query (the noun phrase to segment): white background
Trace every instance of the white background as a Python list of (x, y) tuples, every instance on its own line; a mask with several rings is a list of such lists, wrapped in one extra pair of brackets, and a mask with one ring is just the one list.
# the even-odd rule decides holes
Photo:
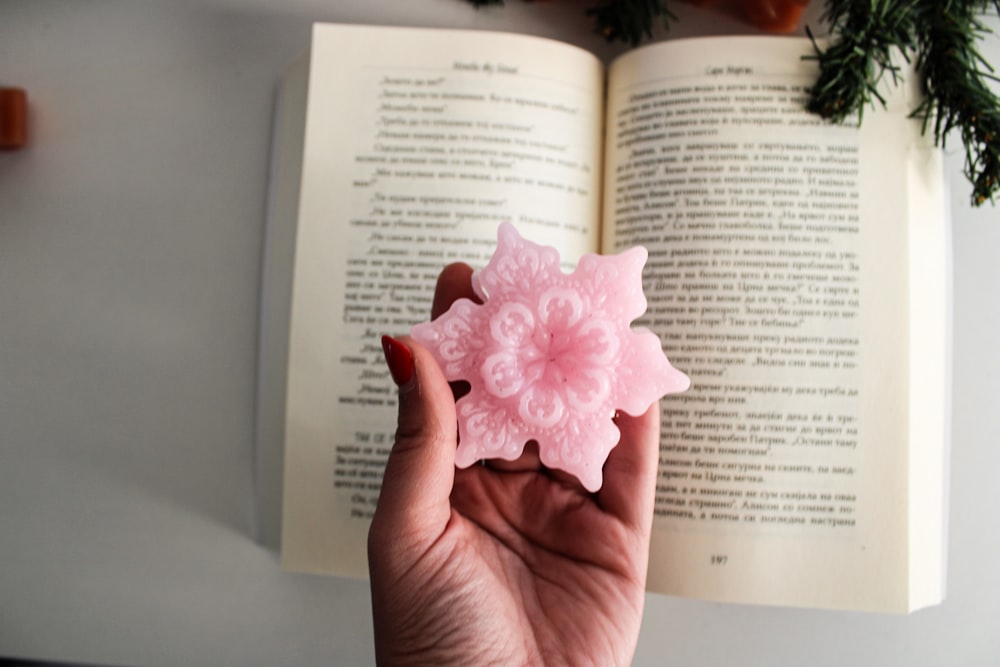
[[(306, 45), (312, 20), (506, 30), (557, 37), (608, 57), (622, 50), (593, 35), (580, 1), (530, 4), (509, 0), (506, 8), (477, 11), (461, 0), (206, 0), (202, 2), (0, 0), (0, 84), (26, 87), (31, 103), (31, 146), (24, 151), (0, 153), (0, 655), (128, 665), (366, 665), (374, 660), (367, 582), (282, 573), (274, 550), (253, 542), (253, 405), (260, 262), (274, 89), (284, 68)], [(947, 160), (954, 191), (954, 407), (949, 594), (944, 605), (904, 617), (723, 605), (650, 595), (635, 665), (1000, 665), (1000, 357), (996, 354), (1000, 317), (1000, 216), (995, 208), (970, 209), (959, 144), (954, 137)], [(747, 32), (735, 18), (671, 2), (680, 19), (670, 36)], [(993, 36), (983, 48), (989, 60), (1000, 63), (1000, 38)], [(822, 7), (814, 1), (808, 13), (815, 27)]]

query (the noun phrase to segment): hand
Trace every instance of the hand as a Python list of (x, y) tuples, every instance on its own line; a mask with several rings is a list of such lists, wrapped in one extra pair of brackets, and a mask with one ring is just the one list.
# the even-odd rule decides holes
[[(638, 418), (620, 414), (616, 419), (622, 438), (605, 463), (603, 487), (591, 495), (574, 479), (543, 467), (532, 442), (518, 460), (456, 470), (457, 424), (453, 392), (430, 352), (406, 337), (399, 342), (388, 338), (386, 354), (400, 389), (397, 437), (387, 464), (378, 505), (370, 529), (368, 546), (377, 661), (384, 665), (527, 665), (624, 665), (630, 663), (638, 637), (643, 608), (659, 440), (658, 403)], [(468, 266), (451, 264), (439, 278), (432, 315), (438, 316), (459, 296), (473, 297)]]

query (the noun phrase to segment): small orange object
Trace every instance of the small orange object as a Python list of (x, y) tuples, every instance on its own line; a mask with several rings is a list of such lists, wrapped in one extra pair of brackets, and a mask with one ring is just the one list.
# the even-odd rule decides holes
[(698, 6), (718, 6), (723, 9), (740, 15), (751, 24), (762, 30), (774, 33), (787, 33), (795, 30), (803, 13), (810, 0), (686, 0), (691, 4)]
[(743, 8), (750, 22), (762, 30), (777, 33), (787, 33), (795, 30), (809, 0), (755, 0), (743, 2)]
[(0, 88), (0, 149), (15, 150), (24, 147), (27, 143), (27, 128), (28, 124), (27, 97), (25, 90), (18, 88)]

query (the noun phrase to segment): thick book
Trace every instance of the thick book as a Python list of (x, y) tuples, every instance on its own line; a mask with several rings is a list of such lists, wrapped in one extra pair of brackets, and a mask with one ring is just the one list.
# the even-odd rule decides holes
[(867, 112), (861, 125), (830, 126), (803, 109), (817, 70), (808, 39), (759, 36), (669, 41), (630, 51), (607, 67), (583, 49), (534, 37), (471, 31), (316, 25), (310, 50), (287, 72), (279, 99), (261, 338), (258, 469), (264, 533), (280, 524), (282, 565), (297, 571), (366, 577), (366, 539), (395, 425), (396, 398), (378, 343), (381, 333), (402, 334), (428, 317), (436, 275), (450, 261), (483, 266), (495, 247), (498, 223), (510, 220), (527, 239), (557, 247), (569, 267), (586, 252), (612, 253), (640, 244), (650, 253), (643, 277), (649, 308), (639, 323), (657, 332), (672, 363), (693, 379), (690, 391), (661, 400), (662, 430), (648, 590), (718, 601), (906, 613), (944, 599), (950, 368), (950, 247), (940, 155), (910, 114), (917, 97), (908, 84), (886, 88), (886, 107)]

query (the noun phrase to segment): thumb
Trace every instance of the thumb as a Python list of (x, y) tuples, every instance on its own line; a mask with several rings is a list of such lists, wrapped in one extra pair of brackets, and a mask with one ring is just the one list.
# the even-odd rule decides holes
[(387, 362), (394, 380), (399, 386), (399, 411), (395, 441), (387, 461), (372, 529), (386, 528), (398, 538), (401, 534), (429, 538), (436, 537), (444, 528), (450, 516), (450, 495), (454, 481), (457, 440), (457, 422), (453, 393), (436, 361), (427, 349), (407, 336), (399, 340), (384, 335), (382, 342)]

